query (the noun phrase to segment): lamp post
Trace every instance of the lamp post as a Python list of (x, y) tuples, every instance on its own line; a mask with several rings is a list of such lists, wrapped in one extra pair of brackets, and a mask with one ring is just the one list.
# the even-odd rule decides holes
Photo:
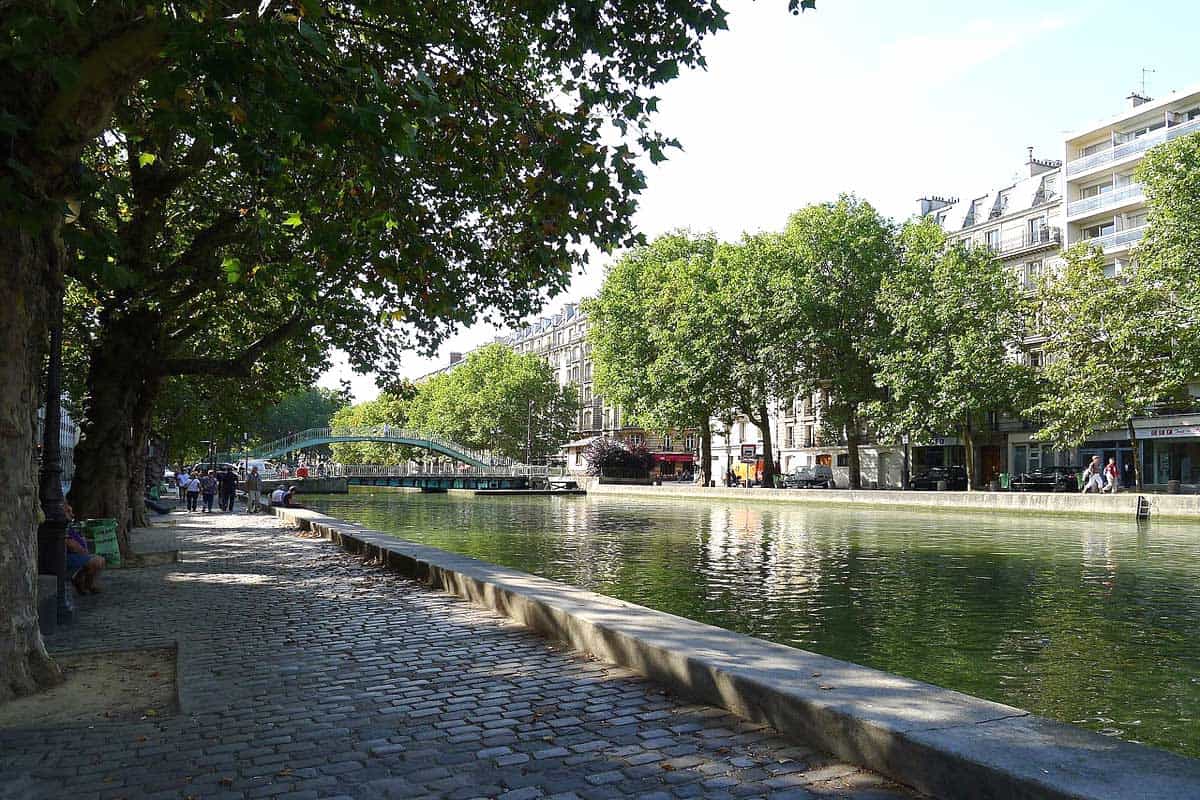
[(39, 475), (39, 496), (44, 518), (38, 529), (39, 573), (56, 575), (57, 582), (56, 621), (60, 624), (71, 623), (75, 609), (68, 602), (66, 591), (65, 537), (68, 523), (62, 484), (61, 415), (61, 388), (63, 293), (61, 274), (53, 278), (50, 300), (49, 348), (44, 407), (42, 453)]
[(906, 490), (910, 488), (910, 457), (909, 453), (910, 437), (906, 432), (901, 438), (903, 449), (902, 482), (902, 488)]

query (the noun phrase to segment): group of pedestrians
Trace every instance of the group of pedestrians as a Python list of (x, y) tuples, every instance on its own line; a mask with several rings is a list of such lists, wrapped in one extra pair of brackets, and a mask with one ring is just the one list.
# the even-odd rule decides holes
[(220, 510), (227, 513), (235, 510), (236, 493), (240, 483), (246, 494), (246, 509), (248, 513), (256, 513), (261, 508), (261, 478), (256, 465), (240, 482), (238, 476), (228, 464), (222, 471), (199, 470), (190, 475), (184, 468), (177, 475), (179, 498), (186, 501), (187, 512), (196, 512), (199, 504), (202, 513), (213, 513), (214, 498), (219, 504)]
[(1100, 456), (1094, 455), (1083, 473), (1083, 485), (1080, 493), (1088, 493), (1094, 491), (1100, 493), (1115, 493), (1118, 487), (1119, 476), (1120, 472), (1116, 464), (1115, 458), (1109, 458), (1107, 465), (1102, 466)]

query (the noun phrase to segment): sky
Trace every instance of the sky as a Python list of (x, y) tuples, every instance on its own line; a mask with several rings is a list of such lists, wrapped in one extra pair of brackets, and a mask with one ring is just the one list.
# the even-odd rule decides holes
[[(1127, 94), (1142, 87), (1144, 67), (1146, 93), (1155, 98), (1200, 83), (1200, 63), (1193, 34), (1200, 29), (1200, 4), (1170, 0), (982, 3), (969, 0), (818, 0), (817, 11), (789, 16), (786, 0), (722, 0), (729, 13), (729, 29), (705, 41), (708, 70), (687, 71), (661, 90), (657, 126), (684, 144), (663, 164), (645, 167), (647, 182), (634, 223), (648, 239), (674, 229), (710, 230), (730, 241), (748, 232), (782, 229), (789, 214), (808, 204), (834, 199), (841, 192), (852, 192), (899, 221), (915, 213), (918, 198), (929, 194), (976, 196), (1011, 183), (1031, 147), (1039, 158), (1061, 158), (1065, 135), (1125, 109)], [(448, 363), (450, 351), (467, 352), (506, 331), (480, 324), (451, 335), (433, 359), (413, 354), (404, 365), (402, 375), (412, 379)], [(550, 314), (599, 290), (606, 264), (617, 256), (597, 256), (574, 277), (569, 290), (550, 301), (543, 313)], [(320, 385), (335, 387), (347, 379), (358, 402), (376, 397), (375, 376), (354, 374), (338, 353)]]

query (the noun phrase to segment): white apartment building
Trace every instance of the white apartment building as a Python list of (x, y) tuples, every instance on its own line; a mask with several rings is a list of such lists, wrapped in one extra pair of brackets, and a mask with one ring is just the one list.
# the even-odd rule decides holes
[(1066, 246), (1084, 242), (1103, 248), (1110, 274), (1117, 274), (1144, 233), (1146, 221), (1145, 199), (1141, 188), (1133, 178), (1133, 172), (1147, 151), (1156, 145), (1200, 130), (1200, 85), (1159, 100), (1153, 100), (1136, 93), (1129, 95), (1130, 106), (1117, 116), (1092, 124), (1068, 137), (1065, 143), (1065, 191)]
[[(932, 215), (952, 240), (990, 248), (1008, 264), (1027, 287), (1032, 288), (1039, 276), (1061, 264), (1061, 250), (1083, 241), (1104, 250), (1107, 275), (1116, 276), (1125, 267), (1143, 234), (1147, 220), (1145, 198), (1132, 173), (1147, 151), (1156, 145), (1200, 130), (1200, 85), (1156, 101), (1135, 93), (1129, 96), (1129, 106), (1120, 114), (1085, 127), (1065, 139), (1062, 161), (1038, 160), (1030, 153), (1020, 179), (1006, 187), (967, 200), (922, 198), (920, 213)], [(979, 449), (980, 478), (985, 481), (1001, 472), (1019, 473), (1047, 465), (1079, 465), (1094, 455), (1117, 458), (1128, 481), (1132, 480), (1132, 454), (1124, 431), (1097, 431), (1077, 452), (1057, 452), (1033, 439), (1033, 425), (1026, 421), (995, 419)], [(1165, 414), (1137, 421), (1146, 483), (1159, 486), (1178, 479), (1186, 486), (1200, 486), (1200, 414)], [(962, 463), (961, 442), (951, 437), (915, 449), (914, 468), (933, 463)], [(1021, 357), (1036, 366), (1041, 363), (1036, 325), (1028, 325)]]

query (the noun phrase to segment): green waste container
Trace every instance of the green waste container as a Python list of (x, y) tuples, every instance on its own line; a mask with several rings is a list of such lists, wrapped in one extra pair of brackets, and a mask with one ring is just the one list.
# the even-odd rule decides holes
[(1009, 473), (1000, 473), (998, 477), (1000, 488), (1006, 491), (1010, 489), (1011, 477)]
[(107, 566), (121, 566), (121, 560), (117, 536), (117, 524), (115, 519), (89, 519), (82, 523), (84, 535), (88, 540), (91, 552), (104, 558)]

